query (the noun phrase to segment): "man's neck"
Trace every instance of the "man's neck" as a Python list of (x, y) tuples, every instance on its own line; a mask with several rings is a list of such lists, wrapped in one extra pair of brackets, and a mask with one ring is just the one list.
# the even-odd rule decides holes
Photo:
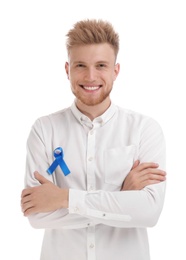
[(75, 103), (76, 103), (77, 108), (85, 115), (90, 118), (91, 122), (92, 121), (97, 117), (98, 117), (104, 113), (109, 107), (111, 103), (110, 98), (105, 100), (101, 103), (93, 106), (89, 106), (84, 104), (80, 101), (76, 99)]

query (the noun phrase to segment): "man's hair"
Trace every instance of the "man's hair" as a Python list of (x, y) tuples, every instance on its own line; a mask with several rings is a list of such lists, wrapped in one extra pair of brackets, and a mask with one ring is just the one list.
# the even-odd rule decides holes
[(117, 58), (117, 56), (119, 49), (119, 37), (118, 33), (116, 33), (111, 23), (107, 21), (92, 19), (86, 19), (88, 20), (83, 20), (78, 22), (74, 24), (73, 28), (66, 34), (67, 38), (66, 44), (68, 55), (69, 53), (71, 48), (75, 46), (93, 44), (108, 43), (113, 49)]

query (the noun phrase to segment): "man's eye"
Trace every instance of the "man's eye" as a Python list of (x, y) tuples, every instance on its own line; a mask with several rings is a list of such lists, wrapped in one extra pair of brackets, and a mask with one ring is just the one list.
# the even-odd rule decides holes
[(82, 64), (77, 64), (77, 67), (84, 67), (84, 65)]
[(99, 64), (98, 67), (106, 67), (106, 65), (104, 64)]

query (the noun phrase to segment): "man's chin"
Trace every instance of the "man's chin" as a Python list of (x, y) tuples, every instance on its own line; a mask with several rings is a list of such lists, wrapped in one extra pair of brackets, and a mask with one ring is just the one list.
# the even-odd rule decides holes
[(101, 97), (100, 97), (96, 99), (91, 99), (87, 100), (89, 99), (85, 99), (83, 98), (82, 100), (82, 97), (79, 98), (80, 102), (85, 105), (91, 107), (93, 107), (101, 104), (107, 99), (109, 95)]
[(100, 101), (89, 101), (85, 100), (87, 101), (81, 100), (80, 99), (81, 103), (82, 103), (87, 106), (89, 107), (93, 107), (98, 105), (102, 103), (103, 101), (104, 100)]

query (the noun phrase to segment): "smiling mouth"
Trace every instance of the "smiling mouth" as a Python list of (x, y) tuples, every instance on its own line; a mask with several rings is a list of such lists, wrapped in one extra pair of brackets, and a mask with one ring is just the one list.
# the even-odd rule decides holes
[(94, 91), (97, 90), (103, 86), (101, 85), (93, 86), (81, 85), (79, 86), (86, 90), (90, 91)]

